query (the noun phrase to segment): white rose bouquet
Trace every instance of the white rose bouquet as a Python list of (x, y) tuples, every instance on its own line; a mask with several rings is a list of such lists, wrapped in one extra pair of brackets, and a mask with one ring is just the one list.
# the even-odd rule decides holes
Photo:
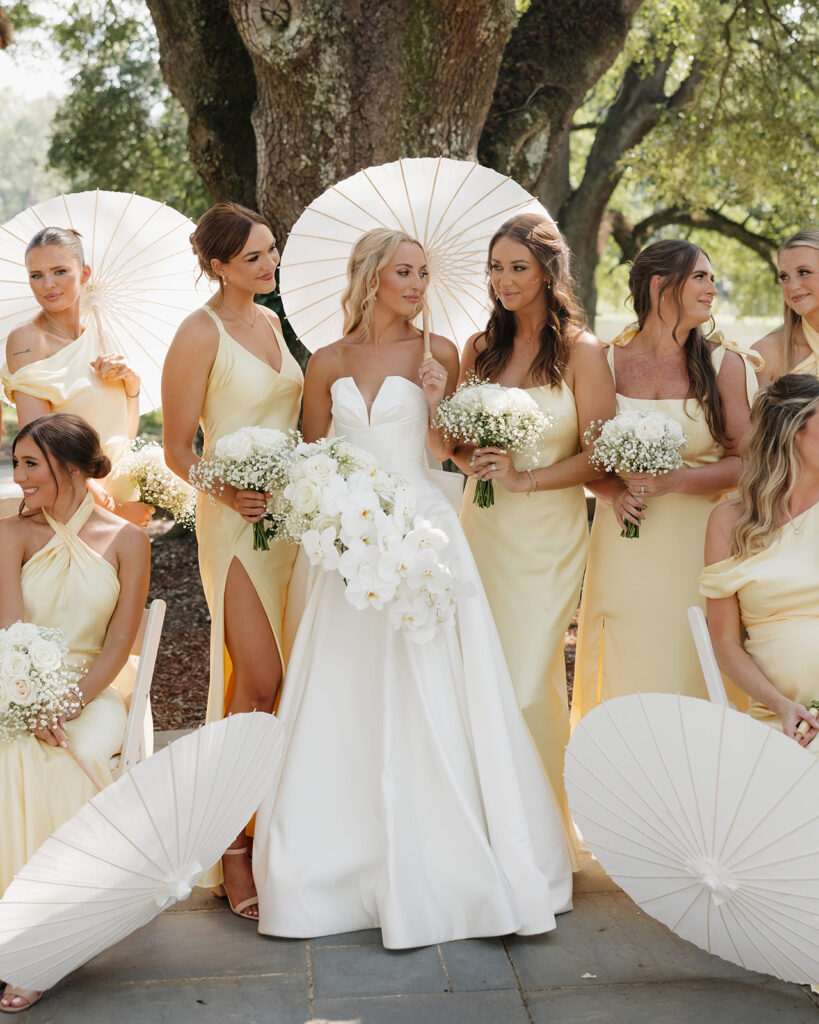
[[(523, 389), (506, 387), (472, 377), (468, 379), (448, 398), (439, 403), (434, 424), (449, 439), (466, 442), (481, 447), (493, 446), (515, 453), (535, 452), (543, 436), (554, 424), (554, 418), (544, 414), (535, 401)], [(473, 502), (483, 509), (494, 504), (493, 481), (477, 481)]]
[(37, 729), (53, 727), (59, 716), (70, 714), (81, 707), (77, 685), (78, 673), (67, 666), (68, 647), (60, 630), (18, 621), (7, 628), (0, 630), (0, 740), (12, 742)]
[[(194, 487), (212, 493), (220, 493), (226, 483), (239, 489), (271, 494), (284, 488), (288, 482), (287, 471), (295, 441), (292, 436), (276, 429), (251, 426), (239, 429), (219, 439), (208, 454), (190, 470), (189, 478)], [(267, 513), (262, 520), (253, 524), (254, 550), (269, 550), (269, 539), (275, 537), (278, 527), (278, 518), (269, 500)]]
[(383, 471), (371, 454), (340, 438), (299, 444), (292, 450), (286, 486), (273, 498), (278, 524), (276, 539), (301, 543), (311, 563), (328, 572), (337, 572), (344, 578), (346, 599), (359, 610), (388, 607), (392, 628), (404, 630), (418, 644), (434, 637), (440, 626), (454, 618), (456, 581), (442, 556), (449, 544), (446, 534), (415, 514), (413, 493), (398, 476)]
[(144, 442), (137, 440), (128, 454), (116, 466), (116, 475), (125, 475), (139, 491), (139, 500), (153, 506), (163, 508), (171, 514), (176, 522), (188, 529), (193, 529), (195, 524), (195, 489), (166, 466), (162, 445), (153, 441)]
[[(593, 439), (593, 450), (589, 461), (596, 467), (614, 473), (638, 472), (661, 475), (683, 467), (682, 451), (688, 441), (678, 421), (659, 412), (636, 410), (625, 410), (609, 420), (592, 423), (586, 435), (587, 440)], [(620, 536), (639, 538), (639, 526), (628, 521)]]

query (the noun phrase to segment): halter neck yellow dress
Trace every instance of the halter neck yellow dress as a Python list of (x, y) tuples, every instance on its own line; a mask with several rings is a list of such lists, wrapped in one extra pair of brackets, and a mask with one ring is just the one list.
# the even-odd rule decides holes
[[(741, 620), (746, 636), (743, 643), (745, 650), (767, 678), (785, 696), (804, 705), (819, 697), (819, 679), (815, 668), (819, 665), (819, 507), (818, 503), (778, 529), (765, 549), (744, 558), (732, 557), (705, 567), (700, 578), (700, 592), (705, 598), (720, 599), (736, 594), (740, 605)], [(769, 707), (753, 701), (748, 709), (751, 715), (775, 729), (782, 730), (782, 721)], [(819, 754), (819, 737), (815, 737), (807, 749)]]
[[(638, 692), (665, 692), (707, 698), (707, 692), (687, 620), (687, 607), (705, 603), (698, 590), (708, 516), (722, 495), (695, 495), (671, 493), (649, 499), (638, 539), (623, 538), (611, 506), (599, 500), (596, 504), (579, 622), (571, 722), (575, 723), (596, 705), (611, 698)], [(717, 461), (725, 454), (721, 445), (712, 437), (701, 405), (694, 399), (643, 399), (616, 394), (616, 412), (635, 409), (660, 412), (678, 421), (688, 440), (682, 456), (686, 467), (700, 467)], [(711, 357), (717, 374), (726, 350), (738, 351), (746, 366), (746, 391), (750, 400), (756, 377), (746, 354), (721, 338)], [(609, 344), (607, 356), (614, 375), (613, 346), (625, 346), (638, 331), (633, 324)], [(729, 698), (741, 708), (747, 707), (747, 697), (729, 684)]]
[[(573, 828), (563, 782), (564, 751), (569, 739), (569, 717), (563, 644), (565, 631), (577, 606), (588, 547), (588, 520), (583, 486), (525, 494), (508, 492), (501, 484), (494, 485), (495, 505), (483, 510), (472, 503), (476, 481), (468, 479), (460, 517), (483, 583), (500, 637), (518, 702), (553, 788), (561, 812), (567, 841), (577, 870)], [(535, 452), (518, 454), (512, 459), (518, 469), (550, 466), (576, 454), (581, 449), (574, 393), (564, 381), (557, 388), (546, 385), (525, 389), (545, 414), (555, 416), (555, 423)]]
[[(222, 719), (230, 700), (232, 668), (224, 640), (224, 594), (229, 569), (234, 557), (240, 561), (263, 605), (282, 657), (282, 629), (287, 588), (297, 550), (296, 546), (282, 543), (271, 544), (269, 551), (253, 551), (253, 527), (233, 510), (200, 492), (197, 501), (197, 533), (200, 574), (211, 617), (210, 662), (210, 684), (207, 712), (207, 721)], [(209, 376), (201, 417), (205, 441), (204, 456), (220, 438), (242, 427), (257, 426), (288, 431), (297, 427), (303, 384), (302, 370), (289, 351), (275, 322), (268, 317), (281, 354), (281, 371), (277, 371), (244, 348), (228, 334), (216, 312), (206, 305), (202, 308), (213, 318), (219, 333), (217, 356)]]
[(112, 463), (113, 469), (109, 477), (100, 481), (118, 502), (136, 500), (138, 493), (126, 478), (117, 478), (116, 465), (131, 448), (127, 425), (127, 399), (122, 381), (106, 381), (93, 371), (90, 366), (104, 350), (93, 317), (81, 335), (47, 358), (30, 363), (11, 374), (5, 362), (0, 369), (0, 382), (9, 401), (14, 402), (14, 393), (19, 392), (50, 402), (53, 412), (74, 414), (83, 418), (99, 433), (104, 451)]
[[(25, 621), (62, 630), (70, 650), (69, 660), (74, 666), (87, 668), (99, 653), (121, 589), (115, 568), (102, 556), (90, 548), (78, 535), (94, 508), (90, 493), (66, 525), (45, 516), (55, 535), (23, 565), (21, 579)], [(64, 749), (44, 744), (31, 735), (12, 742), (0, 742), (0, 891), (4, 892), (14, 876), (46, 838), (96, 793), (96, 788)], [(122, 697), (112, 685), (90, 702), (79, 716), (65, 725), (74, 748), (104, 785), (112, 781), (109, 760), (121, 748), (126, 722), (126, 708)]]
[(805, 339), (810, 349), (810, 355), (801, 361), (789, 372), (799, 374), (804, 374), (819, 377), (819, 331), (816, 330), (802, 318), (802, 328)]

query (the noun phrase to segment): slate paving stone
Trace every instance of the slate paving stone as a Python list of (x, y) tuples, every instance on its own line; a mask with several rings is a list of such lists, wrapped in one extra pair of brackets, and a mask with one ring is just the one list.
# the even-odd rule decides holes
[(458, 992), (501, 989), (517, 989), (517, 981), (504, 945), (501, 939), (493, 940), (468, 940), (442, 944), (440, 948), (451, 983), (453, 991)]
[(356, 1020), (362, 1024), (529, 1024), (529, 1018), (518, 993), (510, 991), (412, 995), (350, 999), (317, 999), (314, 1003), (315, 1018), (324, 1018), (334, 1021)]
[(343, 946), (381, 945), (381, 929), (368, 929), (319, 937), (310, 940), (311, 948)]
[(312, 950), (311, 957), (316, 999), (333, 997), (422, 993), (441, 993), (447, 991), (447, 981), (437, 946), (410, 950), (390, 951), (374, 946), (346, 947), (317, 948)]

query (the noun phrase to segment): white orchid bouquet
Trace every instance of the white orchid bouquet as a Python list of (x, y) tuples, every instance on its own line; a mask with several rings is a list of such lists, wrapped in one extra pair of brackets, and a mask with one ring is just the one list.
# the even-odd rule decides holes
[(0, 740), (11, 743), (37, 729), (53, 727), (60, 716), (67, 716), (82, 707), (77, 686), (78, 673), (68, 665), (68, 646), (60, 630), (19, 621), (4, 629), (0, 629)]
[[(632, 472), (659, 475), (681, 468), (683, 464), (682, 451), (688, 441), (678, 421), (660, 412), (637, 410), (625, 410), (609, 420), (593, 422), (586, 433), (586, 441), (594, 441), (590, 464), (606, 471), (620, 474)], [(627, 521), (622, 537), (639, 538), (639, 525)]]
[(131, 451), (118, 462), (115, 472), (119, 476), (125, 475), (139, 492), (139, 500), (147, 504), (164, 509), (170, 513), (176, 522), (188, 529), (193, 529), (195, 524), (195, 503), (196, 491), (190, 484), (171, 471), (165, 463), (163, 447), (157, 442), (136, 440), (133, 445)]
[(292, 451), (286, 486), (274, 500), (279, 527), (275, 538), (301, 543), (311, 563), (328, 572), (338, 572), (345, 581), (345, 597), (357, 610), (388, 608), (390, 624), (420, 644), (432, 638), (441, 626), (454, 618), (457, 583), (443, 557), (449, 542), (446, 534), (415, 514), (413, 492), (400, 478), (381, 469), (372, 455), (341, 438), (298, 443)]
[[(515, 454), (530, 454), (532, 465), (536, 464), (537, 447), (544, 435), (554, 424), (554, 417), (544, 413), (524, 389), (507, 387), (473, 377), (469, 378), (448, 398), (439, 403), (434, 424), (449, 439), (484, 447), (493, 446)], [(473, 502), (482, 509), (494, 505), (494, 490), (492, 480), (477, 481)]]
[[(191, 485), (212, 495), (221, 493), (226, 484), (241, 490), (250, 490), (271, 495), (284, 489), (288, 481), (287, 472), (295, 441), (293, 436), (276, 429), (251, 426), (239, 429), (220, 438), (209, 453), (197, 464), (191, 467), (189, 477)], [(266, 513), (262, 520), (253, 524), (254, 550), (269, 550), (269, 540), (277, 535), (278, 518), (269, 499)]]

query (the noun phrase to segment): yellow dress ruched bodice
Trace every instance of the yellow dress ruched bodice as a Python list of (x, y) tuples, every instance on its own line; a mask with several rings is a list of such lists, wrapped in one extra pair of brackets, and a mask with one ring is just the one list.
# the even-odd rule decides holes
[[(120, 586), (115, 567), (78, 537), (94, 506), (89, 493), (69, 523), (62, 524), (46, 516), (55, 536), (23, 565), (21, 583), (25, 621), (62, 630), (70, 650), (69, 659), (74, 666), (87, 669), (103, 646), (109, 621), (119, 598)], [(96, 793), (95, 787), (65, 750), (44, 744), (31, 735), (10, 743), (0, 742), (0, 894), (43, 841)], [(126, 721), (125, 702), (112, 684), (91, 702), (78, 717), (67, 723), (66, 730), (78, 754), (102, 783), (111, 782), (110, 759), (121, 747)]]
[[(233, 672), (225, 645), (224, 594), (229, 568), (234, 558), (239, 560), (261, 600), (281, 653), (282, 627), (287, 589), (297, 549), (292, 544), (272, 543), (269, 551), (253, 551), (253, 527), (233, 510), (201, 493), (197, 501), (197, 533), (200, 571), (211, 618), (210, 683), (207, 713), (208, 722), (223, 717), (230, 695), (228, 686)], [(243, 347), (228, 334), (217, 314), (207, 305), (203, 309), (213, 318), (219, 333), (217, 354), (209, 376), (201, 417), (205, 441), (204, 456), (220, 438), (242, 427), (257, 426), (288, 431), (297, 427), (304, 376), (271, 318), (270, 323), (281, 353), (281, 368), (278, 372)]]
[[(596, 503), (579, 623), (572, 711), (573, 723), (602, 701), (637, 692), (665, 692), (707, 698), (706, 688), (687, 621), (687, 607), (697, 604), (705, 608), (698, 588), (708, 516), (722, 496), (670, 493), (648, 499), (638, 539), (623, 538), (611, 505), (600, 500)], [(638, 399), (616, 394), (616, 412), (635, 409), (658, 412), (678, 421), (688, 441), (682, 456), (686, 467), (701, 467), (723, 458), (724, 449), (711, 435), (702, 406), (694, 399)], [(613, 346), (627, 344), (637, 331), (632, 326), (610, 344), (607, 355), (614, 374)], [(739, 351), (733, 346), (721, 343), (712, 353), (713, 367), (718, 374), (726, 350)], [(754, 370), (744, 357), (748, 399), (754, 386)], [(737, 691), (729, 697), (742, 707), (747, 703)]]
[[(745, 650), (766, 677), (785, 696), (804, 705), (819, 698), (819, 679), (815, 668), (819, 665), (819, 504), (815, 504), (799, 516), (781, 526), (764, 549), (744, 558), (732, 557), (705, 567), (700, 578), (700, 592), (705, 598), (722, 599), (735, 594), (739, 602), (742, 626), (746, 635), (743, 643)], [(753, 701), (748, 711), (752, 716), (781, 731), (782, 721), (769, 707)], [(817, 736), (807, 748), (819, 754), (819, 740)]]
[[(583, 486), (531, 493), (510, 493), (499, 483), (494, 484), (495, 504), (483, 510), (473, 503), (475, 480), (468, 479), (460, 517), (483, 583), (500, 637), (518, 702), (548, 775), (562, 813), (569, 849), (574, 851), (574, 836), (563, 784), (564, 751), (569, 738), (569, 717), (563, 647), (565, 631), (577, 606), (588, 548), (588, 522)], [(546, 433), (536, 452), (519, 453), (512, 458), (518, 470), (550, 466), (574, 455), (581, 449), (577, 413), (573, 391), (563, 381), (557, 388), (546, 385), (526, 389), (543, 412), (554, 417), (554, 426)]]
[(90, 366), (103, 351), (95, 322), (93, 318), (81, 335), (47, 358), (30, 363), (11, 374), (5, 362), (0, 370), (0, 381), (8, 399), (12, 402), (17, 391), (49, 402), (54, 412), (74, 414), (86, 420), (99, 434), (103, 449), (114, 467), (111, 474), (103, 483), (117, 501), (135, 500), (138, 494), (126, 478), (117, 478), (116, 465), (130, 448), (127, 425), (127, 399), (122, 381), (106, 381), (93, 371)]

